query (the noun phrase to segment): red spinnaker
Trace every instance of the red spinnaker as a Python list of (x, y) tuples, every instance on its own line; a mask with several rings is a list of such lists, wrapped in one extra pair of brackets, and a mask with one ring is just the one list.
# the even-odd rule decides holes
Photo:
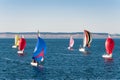
[(19, 50), (24, 50), (24, 49), (26, 45), (26, 40), (23, 38), (21, 38), (19, 44)]
[(112, 54), (114, 47), (114, 42), (112, 38), (108, 37), (106, 40), (105, 45), (106, 51), (108, 54)]

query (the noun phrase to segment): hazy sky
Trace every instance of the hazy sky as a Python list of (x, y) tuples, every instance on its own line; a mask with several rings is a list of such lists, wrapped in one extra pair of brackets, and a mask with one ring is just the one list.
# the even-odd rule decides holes
[(97, 32), (116, 33), (120, 33), (120, 0), (0, 0), (0, 32), (28, 32), (40, 30), (40, 32), (81, 32), (85, 29), (86, 29), (92, 32)]

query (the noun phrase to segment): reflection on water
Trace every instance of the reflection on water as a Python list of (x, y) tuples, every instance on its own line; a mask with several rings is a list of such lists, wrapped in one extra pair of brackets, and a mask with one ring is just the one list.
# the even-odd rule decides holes
[(104, 77), (108, 79), (115, 79), (112, 77), (116, 75), (114, 74), (116, 69), (115, 66), (113, 58), (109, 58), (111, 59), (105, 59), (104, 66), (104, 72), (107, 74), (104, 74)]
[(107, 63), (108, 62), (113, 62), (113, 58), (107, 58), (103, 60)]

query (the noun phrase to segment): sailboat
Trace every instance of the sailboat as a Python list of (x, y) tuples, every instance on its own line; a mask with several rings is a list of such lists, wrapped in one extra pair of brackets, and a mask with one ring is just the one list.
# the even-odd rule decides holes
[(18, 47), (20, 38), (19, 35), (15, 35), (15, 37), (14, 41), (15, 39), (14, 44), (12, 47), (13, 48), (17, 48)]
[(92, 41), (92, 37), (90, 32), (86, 30), (84, 30), (84, 36), (83, 43), (83, 47), (80, 48), (79, 51), (84, 52), (85, 52), (85, 48), (88, 47), (90, 47), (90, 45)]
[(18, 50), (19, 50), (18, 53), (19, 54), (23, 54), (24, 52), (24, 50), (26, 46), (26, 41), (23, 35), (22, 36), (21, 38), (20, 38)]
[(44, 60), (44, 54), (46, 54), (46, 45), (45, 41), (41, 38), (40, 39), (40, 34), (38, 32), (38, 36), (37, 43), (34, 50), (31, 64), (33, 66), (38, 66), (39, 62), (43, 62)]
[(110, 36), (109, 34), (107, 39), (106, 40), (105, 45), (106, 53), (108, 53), (101, 56), (104, 58), (109, 58), (107, 59), (112, 58), (112, 54), (114, 47), (114, 41)]
[(68, 49), (71, 50), (73, 50), (73, 48), (72, 48), (74, 44), (74, 40), (72, 36), (70, 38), (69, 45)]

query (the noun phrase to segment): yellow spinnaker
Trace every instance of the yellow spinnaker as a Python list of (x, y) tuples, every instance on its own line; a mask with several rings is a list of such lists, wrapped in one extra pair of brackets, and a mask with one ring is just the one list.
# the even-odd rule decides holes
[(15, 46), (18, 46), (19, 45), (19, 41), (20, 39), (19, 35), (15, 35)]

